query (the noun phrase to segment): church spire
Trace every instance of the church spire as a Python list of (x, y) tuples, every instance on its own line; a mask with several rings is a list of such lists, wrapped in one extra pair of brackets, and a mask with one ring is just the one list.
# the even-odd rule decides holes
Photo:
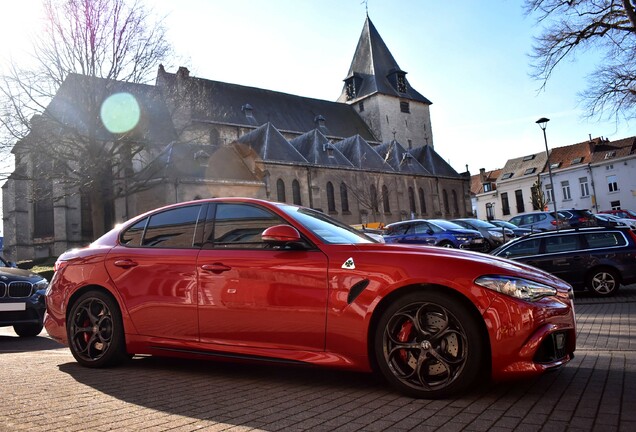
[(385, 94), (430, 104), (431, 102), (410, 86), (406, 77), (406, 72), (401, 69), (395, 60), (367, 14), (363, 29), (348, 73), (342, 93), (338, 100), (342, 102), (355, 101), (370, 95), (377, 93)]

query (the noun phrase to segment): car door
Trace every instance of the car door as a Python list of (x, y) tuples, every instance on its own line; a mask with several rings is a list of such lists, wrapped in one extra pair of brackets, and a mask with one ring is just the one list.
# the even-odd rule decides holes
[(586, 256), (590, 254), (581, 251), (581, 236), (577, 233), (546, 236), (543, 240), (543, 248), (541, 254), (532, 258), (528, 263), (544, 270), (572, 284), (578, 284), (583, 281), (588, 261)]
[(204, 236), (205, 242), (197, 260), (197, 271), (199, 279), (199, 326), (201, 342), (229, 345), (281, 349), (324, 350), (325, 340), (327, 297), (327, 257), (321, 251), (307, 243), (307, 247), (302, 249), (271, 249), (262, 241), (261, 234), (267, 227), (288, 223), (279, 216), (260, 206), (244, 203), (219, 203), (209, 208)]
[(124, 302), (129, 315), (137, 331), (143, 335), (164, 338), (186, 340), (198, 340), (197, 303), (197, 283), (196, 260), (200, 248), (196, 238), (198, 231), (202, 236), (202, 225), (205, 216), (204, 209), (208, 206), (199, 204), (179, 207), (156, 213), (138, 222), (123, 232), (119, 244), (112, 249), (106, 258), (105, 265)]

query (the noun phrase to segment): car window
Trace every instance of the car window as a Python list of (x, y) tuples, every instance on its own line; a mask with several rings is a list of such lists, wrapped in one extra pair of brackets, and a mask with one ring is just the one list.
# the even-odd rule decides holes
[(513, 217), (513, 218), (508, 221), (516, 226), (517, 226), (521, 223), (522, 219), (521, 217)]
[(599, 232), (595, 233), (585, 233), (585, 239), (589, 247), (594, 248), (599, 248), (620, 246), (624, 246), (628, 243), (625, 238), (621, 233), (617, 232)]
[(221, 203), (214, 206), (210, 206), (206, 220), (205, 236), (207, 240), (204, 245), (204, 249), (217, 248), (265, 248), (266, 246), (261, 237), (262, 232), (269, 227), (287, 223), (282, 218), (267, 210), (250, 204), (234, 203)]
[(414, 225), (412, 230), (411, 231), (416, 234), (427, 234), (430, 229), (430, 228), (429, 224), (422, 222), (421, 222)]
[(540, 239), (526, 239), (528, 240), (523, 240), (516, 243), (512, 244), (503, 252), (503, 256), (508, 257), (513, 257), (531, 255), (535, 255), (539, 253), (541, 241)]
[(120, 239), (121, 244), (129, 246), (141, 246), (142, 237), (149, 218), (144, 218), (123, 232)]
[(404, 223), (392, 226), (391, 226), (386, 229), (386, 235), (404, 235), (407, 231), (411, 225), (410, 223)]
[(145, 247), (176, 248), (193, 248), (197, 222), (202, 205), (195, 205), (193, 206), (181, 207), (172, 209), (155, 214), (150, 217), (147, 224), (141, 245)]
[(278, 207), (289, 216), (319, 237), (323, 242), (331, 244), (349, 244), (372, 243), (375, 242), (365, 235), (319, 211), (305, 208), (288, 205), (281, 205)]
[(579, 242), (579, 237), (581, 236), (574, 234), (576, 235), (566, 235), (550, 236), (545, 239), (545, 253), (571, 252), (580, 249)]

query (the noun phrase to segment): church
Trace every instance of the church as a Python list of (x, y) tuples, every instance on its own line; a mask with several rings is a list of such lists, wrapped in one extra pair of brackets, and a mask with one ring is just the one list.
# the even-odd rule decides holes
[[(194, 77), (185, 66), (172, 73), (159, 66), (154, 85), (115, 81), (73, 74), (68, 76), (41, 117), (33, 120), (30, 134), (14, 145), (15, 170), (3, 186), (4, 257), (13, 261), (56, 256), (70, 248), (83, 246), (94, 240), (95, 232), (102, 232), (138, 214), (163, 205), (202, 198), (226, 196), (247, 196), (297, 204), (321, 210), (346, 224), (388, 223), (413, 218), (455, 218), (470, 215), (470, 173), (458, 173), (435, 151), (430, 116), (431, 101), (413, 88), (367, 15), (340, 97), (334, 102)], [(73, 135), (89, 134), (90, 109), (80, 109), (87, 87), (105, 97), (115, 94), (133, 95), (141, 115), (133, 131), (124, 136), (136, 150), (129, 158), (115, 157), (113, 168), (96, 180), (104, 184), (104, 196), (96, 196), (74, 182), (47, 179), (40, 174), (45, 169), (60, 169), (34, 149), (33, 143), (62, 149), (65, 142), (51, 125), (55, 122), (73, 125)], [(89, 136), (103, 148), (112, 148), (123, 140), (102, 125)], [(103, 206), (103, 227), (96, 231), (92, 210), (97, 205)]]

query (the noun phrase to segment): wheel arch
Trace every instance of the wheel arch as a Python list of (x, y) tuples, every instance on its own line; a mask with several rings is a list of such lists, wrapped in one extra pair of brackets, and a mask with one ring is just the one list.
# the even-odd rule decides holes
[(610, 264), (606, 263), (599, 263), (586, 271), (585, 276), (585, 282), (587, 282), (590, 277), (596, 272), (603, 270), (608, 270), (615, 274), (617, 278), (617, 281), (619, 285), (622, 283), (622, 275), (620, 270), (614, 266)]
[(124, 334), (132, 333), (136, 333), (135, 327), (129, 317), (127, 311), (120, 300), (117, 295), (107, 288), (98, 284), (90, 284), (80, 288), (73, 292), (66, 303), (66, 306), (64, 319), (66, 324), (68, 318), (68, 314), (79, 297), (85, 293), (91, 291), (99, 291), (112, 298), (117, 305), (118, 306), (124, 328)]
[(374, 346), (373, 338), (382, 315), (389, 305), (399, 297), (423, 290), (432, 291), (442, 293), (459, 302), (469, 310), (473, 319), (478, 323), (479, 331), (485, 347), (481, 365), (489, 370), (486, 376), (490, 377), (492, 363), (491, 356), (492, 351), (489, 334), (483, 318), (476, 306), (464, 295), (456, 290), (442, 285), (432, 284), (414, 284), (402, 287), (393, 291), (381, 299), (373, 311), (367, 333), (367, 353), (371, 366), (374, 371), (379, 371), (373, 354)]

